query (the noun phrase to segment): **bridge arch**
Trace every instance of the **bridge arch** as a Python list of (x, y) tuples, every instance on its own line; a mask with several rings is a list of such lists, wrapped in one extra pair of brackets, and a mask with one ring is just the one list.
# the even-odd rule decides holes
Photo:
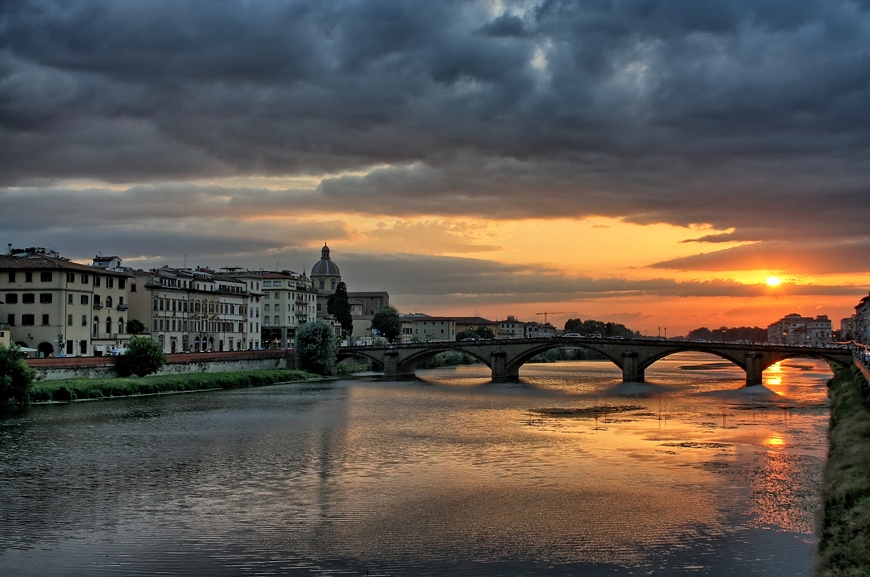
[(608, 360), (612, 362), (620, 369), (622, 368), (622, 363), (620, 358), (601, 348), (597, 347), (593, 344), (583, 342), (573, 343), (565, 339), (532, 347), (514, 356), (510, 362), (506, 363), (506, 370), (509, 374), (518, 376), (520, 368), (527, 363), (540, 354), (549, 350), (557, 348), (581, 348), (593, 351), (602, 355)]

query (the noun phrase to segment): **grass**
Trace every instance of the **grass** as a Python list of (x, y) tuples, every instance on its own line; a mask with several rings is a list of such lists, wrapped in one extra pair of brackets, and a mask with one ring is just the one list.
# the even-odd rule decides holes
[(30, 398), (31, 403), (50, 402), (66, 402), (89, 399), (102, 399), (149, 394), (205, 390), (242, 388), (263, 386), (287, 382), (319, 380), (320, 376), (297, 370), (262, 370), (219, 373), (206, 373), (152, 376), (143, 378), (77, 379), (38, 382), (31, 385)]
[(825, 473), (822, 509), (819, 516), (820, 538), (816, 575), (820, 577), (870, 576), (870, 412), (867, 382), (857, 370), (845, 369), (837, 372), (829, 384), (831, 400), (831, 424), (829, 438), (829, 455)]

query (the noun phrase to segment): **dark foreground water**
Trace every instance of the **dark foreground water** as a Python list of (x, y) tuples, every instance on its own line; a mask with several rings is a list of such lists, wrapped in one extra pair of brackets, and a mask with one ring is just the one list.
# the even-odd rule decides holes
[(422, 372), (420, 380), (404, 382), (353, 380), (32, 408), (22, 415), (0, 420), (0, 575), (442, 575), (485, 576), (646, 575), (785, 576), (810, 575), (815, 551), (814, 520), (825, 455), (828, 414), (826, 391), (827, 366), (806, 360), (786, 362), (765, 372), (766, 386), (742, 389), (743, 373), (712, 357), (684, 355), (662, 360), (647, 372), (647, 384), (623, 384), (613, 364), (592, 362), (524, 366), (521, 384), (492, 385), (483, 366)]

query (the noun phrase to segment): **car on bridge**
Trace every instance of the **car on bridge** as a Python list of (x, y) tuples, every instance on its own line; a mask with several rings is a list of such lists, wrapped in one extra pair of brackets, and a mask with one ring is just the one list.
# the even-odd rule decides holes
[(569, 332), (571, 333), (565, 333), (560, 336), (563, 338), (582, 338), (582, 337), (579, 333), (573, 332)]

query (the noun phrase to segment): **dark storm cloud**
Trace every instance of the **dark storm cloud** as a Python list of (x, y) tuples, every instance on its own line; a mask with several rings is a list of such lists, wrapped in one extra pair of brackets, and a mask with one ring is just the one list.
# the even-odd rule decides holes
[[(0, 171), (3, 231), (33, 223), (80, 217), (82, 223), (132, 220), (132, 216), (243, 216), (256, 210), (333, 209), (400, 216), (422, 214), (510, 218), (606, 215), (637, 223), (710, 224), (735, 232), (702, 241), (747, 240), (773, 241), (865, 237), (870, 216), (870, 74), (870, 6), (854, 0), (728, 0), (697, 2), (670, 0), (506, 2), (498, 14), (482, 1), (417, 2), (394, 0), (250, 2), (229, 1), (9, 0), (0, 7)], [(224, 189), (159, 183), (254, 175), (331, 175), (315, 191)], [(125, 183), (120, 203), (98, 202), (107, 192), (62, 190), (63, 179)], [(65, 207), (61, 216), (24, 201), (27, 196)], [(335, 176), (360, 169), (363, 176)]]

